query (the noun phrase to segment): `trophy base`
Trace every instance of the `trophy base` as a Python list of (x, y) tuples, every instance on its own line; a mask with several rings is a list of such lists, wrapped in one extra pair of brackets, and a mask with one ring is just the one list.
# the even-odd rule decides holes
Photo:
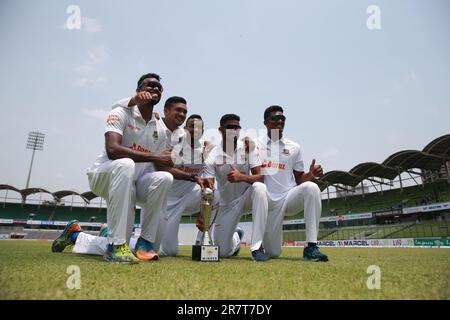
[(218, 246), (210, 245), (194, 245), (192, 248), (192, 260), (199, 261), (203, 261), (207, 262), (209, 261), (216, 262), (220, 261), (219, 258), (219, 248)]

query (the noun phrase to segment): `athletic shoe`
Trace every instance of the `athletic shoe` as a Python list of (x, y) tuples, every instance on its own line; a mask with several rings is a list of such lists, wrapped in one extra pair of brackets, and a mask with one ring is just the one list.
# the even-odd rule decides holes
[[(238, 227), (235, 229), (235, 233), (237, 233), (239, 237), (239, 238), (241, 242), (244, 235), (244, 231), (241, 227)], [(237, 256), (239, 254), (240, 250), (240, 244), (238, 248), (232, 255), (233, 256)]]
[(328, 261), (328, 256), (320, 252), (319, 248), (317, 245), (313, 245), (311, 246), (307, 246), (304, 248), (303, 255), (303, 259), (306, 261), (313, 261), (315, 262), (320, 261), (324, 262)]
[(111, 262), (121, 263), (134, 264), (139, 262), (139, 261), (133, 254), (127, 244), (117, 245), (116, 246), (111, 244), (109, 244), (105, 253), (103, 256), (104, 260)]
[(107, 237), (108, 235), (108, 227), (106, 223), (104, 224), (102, 224), (100, 229), (99, 232), (98, 236), (101, 237)]
[(240, 240), (242, 241), (244, 235), (244, 231), (241, 227), (237, 227), (235, 230), (235, 231), (239, 236)]
[(62, 252), (67, 246), (75, 244), (71, 241), (71, 236), (73, 232), (80, 232), (82, 231), (79, 223), (77, 220), (73, 220), (69, 222), (68, 223), (60, 236), (53, 241), (52, 246), (52, 252)]
[(251, 252), (252, 256), (252, 259), (257, 262), (262, 262), (267, 261), (271, 258), (270, 257), (266, 255), (262, 246), (260, 246), (260, 248)]
[(159, 258), (158, 254), (155, 251), (153, 247), (152, 243), (146, 240), (141, 237), (139, 237), (136, 243), (135, 249), (136, 257), (141, 260), (148, 260), (146, 261), (158, 260)]

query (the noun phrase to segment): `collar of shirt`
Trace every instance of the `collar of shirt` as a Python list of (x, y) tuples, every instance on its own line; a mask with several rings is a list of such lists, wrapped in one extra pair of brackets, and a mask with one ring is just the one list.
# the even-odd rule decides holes
[(268, 136), (269, 135), (265, 135), (262, 139), (262, 143), (267, 146), (278, 143), (282, 143), (284, 145), (286, 144), (286, 140), (284, 136), (276, 142), (272, 141)]
[(166, 125), (163, 119), (165, 118), (163, 118), (159, 120), (162, 126), (166, 133), (167, 138), (170, 140), (171, 140), (171, 144), (176, 144), (180, 143), (184, 141), (186, 136), (185, 131), (185, 130), (180, 127), (178, 127), (173, 131), (170, 130)]
[[(137, 106), (133, 106), (132, 109), (132, 113), (134, 118), (140, 118), (145, 121), (143, 118), (141, 113), (138, 107)], [(149, 123), (151, 122), (156, 123), (157, 120), (154, 114), (155, 113), (152, 113), (152, 117), (149, 122)]]
[(233, 160), (240, 151), (245, 151), (245, 149), (244, 142), (243, 142), (240, 140), (238, 140), (236, 149), (234, 151), (233, 156), (228, 155), (226, 152), (225, 153), (222, 146), (222, 142), (220, 145), (216, 146), (217, 150), (216, 156), (221, 157), (225, 157), (229, 159)]

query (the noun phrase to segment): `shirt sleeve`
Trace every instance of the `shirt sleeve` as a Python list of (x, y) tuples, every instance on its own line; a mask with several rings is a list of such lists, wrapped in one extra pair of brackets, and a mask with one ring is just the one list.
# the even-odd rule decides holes
[(118, 133), (123, 136), (124, 131), (126, 127), (126, 113), (124, 109), (122, 108), (115, 108), (109, 113), (106, 122), (105, 134), (107, 132), (114, 132)]
[(211, 152), (206, 159), (203, 165), (202, 172), (202, 177), (207, 178), (214, 178), (215, 176), (215, 155), (214, 157), (215, 152)]
[(249, 162), (250, 168), (252, 168), (257, 167), (262, 165), (262, 162), (259, 153), (258, 148), (255, 148), (254, 150), (249, 153)]
[(112, 109), (116, 109), (114, 108), (121, 107), (128, 108), (129, 102), (131, 101), (132, 97), (125, 97), (127, 98), (123, 98), (115, 102), (111, 108)]
[(304, 163), (302, 155), (300, 148), (298, 148), (294, 158), (293, 170), (301, 172), (304, 172)]

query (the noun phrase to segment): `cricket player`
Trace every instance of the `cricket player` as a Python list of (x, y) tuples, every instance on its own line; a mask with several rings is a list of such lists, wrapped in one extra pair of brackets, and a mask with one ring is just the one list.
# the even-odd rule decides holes
[[(161, 120), (157, 120), (153, 112), (153, 107), (160, 101), (163, 90), (159, 75), (151, 73), (142, 76), (138, 81), (136, 95), (129, 100), (129, 105), (133, 108), (125, 107), (119, 103), (108, 115), (105, 133), (105, 148), (87, 173), (92, 192), (106, 199), (107, 205), (107, 215), (108, 233), (106, 251), (104, 249), (104, 242), (91, 244), (94, 239), (90, 238), (88, 234), (82, 233), (78, 223), (74, 222), (69, 223), (62, 235), (55, 240), (52, 245), (52, 252), (61, 252), (69, 243), (76, 243), (73, 252), (84, 253), (85, 248), (98, 246), (98, 250), (103, 251), (105, 260), (110, 261), (128, 263), (134, 263), (139, 260), (157, 260), (158, 256), (153, 248), (161, 216), (165, 216), (167, 194), (173, 182), (173, 177), (169, 172), (155, 171), (153, 165), (164, 167), (172, 167), (171, 149), (166, 149), (167, 137)], [(127, 245), (130, 239), (134, 222), (135, 208), (136, 202), (145, 210), (141, 218), (141, 234), (136, 244), (135, 257)]]
[(307, 246), (304, 247), (303, 258), (310, 261), (328, 261), (328, 257), (320, 251), (317, 245), (317, 238), (321, 213), (321, 199), (320, 190), (314, 180), (323, 175), (323, 168), (313, 160), (308, 173), (304, 173), (304, 165), (300, 146), (296, 143), (285, 138), (283, 134), (286, 119), (281, 106), (271, 106), (264, 111), (264, 124), (267, 129), (267, 134), (256, 141), (256, 145), (263, 163), (263, 174), (269, 197), (269, 204), (268, 221), (264, 236), (263, 245), (268, 255), (273, 258), (277, 257), (281, 254), (282, 232), (282, 224), (285, 216), (294, 215), (304, 210)]
[(263, 182), (261, 171), (262, 164), (256, 151), (247, 152), (244, 142), (238, 140), (240, 129), (240, 117), (234, 114), (225, 114), (220, 120), (219, 132), (222, 136), (222, 144), (214, 148), (205, 161), (203, 176), (208, 179), (208, 187), (214, 190), (214, 177), (217, 181), (217, 188), (220, 194), (220, 203), (211, 232), (215, 245), (219, 246), (220, 257), (229, 257), (236, 254), (240, 247), (239, 237), (235, 237), (237, 224), (244, 213), (252, 212), (253, 223), (252, 228), (251, 246), (252, 258), (256, 261), (265, 261), (270, 258), (264, 253), (262, 243), (267, 221), (268, 204), (266, 187)]
[[(200, 191), (203, 187), (203, 179), (199, 175), (203, 165), (203, 160), (213, 145), (208, 141), (201, 140), (203, 132), (203, 121), (199, 115), (191, 115), (186, 122), (185, 130), (188, 134), (180, 127), (186, 118), (187, 110), (187, 104), (185, 99), (181, 97), (170, 97), (166, 102), (164, 108), (164, 117), (161, 124), (166, 138), (166, 147), (175, 147), (172, 153), (176, 165), (172, 167), (159, 166), (158, 169), (168, 170), (175, 178), (167, 197), (167, 215), (161, 217), (155, 241), (152, 248), (157, 252), (162, 238), (160, 254), (164, 256), (178, 254), (178, 229), (182, 213), (194, 214), (200, 211)], [(102, 236), (106, 236), (108, 228), (105, 224), (100, 231), (100, 238), (86, 233), (79, 233), (74, 242), (74, 253), (101, 255), (107, 243)], [(124, 107), (133, 103), (128, 97), (119, 101), (118, 104)], [(134, 250), (137, 240), (134, 236), (130, 241), (129, 247)], [(67, 233), (63, 232), (61, 239), (68, 239)], [(141, 215), (145, 215), (145, 208), (141, 208)], [(72, 224), (77, 225), (76, 220)]]
[[(214, 146), (209, 141), (202, 139), (203, 133), (203, 121), (200, 115), (192, 114), (186, 121), (185, 129), (186, 135), (182, 142), (174, 147), (174, 153), (177, 157), (175, 161), (175, 167), (168, 169), (174, 176), (174, 182), (168, 194), (167, 201), (167, 217), (160, 224), (160, 231), (162, 238), (159, 253), (162, 256), (175, 256), (179, 251), (179, 243), (178, 236), (179, 226), (182, 215), (192, 215), (200, 211), (201, 196), (201, 192), (204, 188), (204, 180), (201, 176), (205, 158)], [(218, 201), (218, 194), (216, 194), (215, 201)]]

